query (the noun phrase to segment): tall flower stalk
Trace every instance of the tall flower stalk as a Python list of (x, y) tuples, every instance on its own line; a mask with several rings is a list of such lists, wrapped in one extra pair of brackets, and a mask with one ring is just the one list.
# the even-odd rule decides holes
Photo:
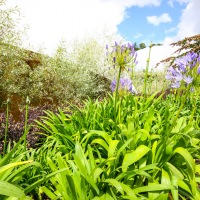
[(116, 80), (113, 80), (111, 83), (111, 88), (112, 92), (115, 92), (117, 89), (120, 97), (121, 96), (128, 94), (136, 94), (137, 92), (133, 84), (131, 79), (127, 77), (120, 77), (118, 86), (117, 88), (116, 83), (117, 85)]
[[(121, 45), (116, 42), (115, 41), (115, 45), (112, 48), (112, 50), (110, 54), (108, 52), (107, 54), (111, 57), (113, 66), (116, 69), (120, 68), (119, 69), (118, 74), (116, 82), (116, 86), (114, 92), (115, 92), (114, 109), (115, 122), (117, 122), (117, 103), (119, 95), (119, 88), (121, 75), (123, 71), (129, 71), (130, 69), (130, 64), (133, 69), (134, 64), (136, 64), (136, 59), (137, 55), (133, 45), (129, 44), (131, 43)], [(106, 46), (107, 51), (108, 50), (108, 46)]]
[(147, 92), (147, 82), (148, 78), (149, 68), (150, 60), (151, 50), (153, 46), (152, 42), (149, 47), (149, 53), (146, 66), (145, 75), (144, 80), (143, 91), (143, 95), (146, 96)]

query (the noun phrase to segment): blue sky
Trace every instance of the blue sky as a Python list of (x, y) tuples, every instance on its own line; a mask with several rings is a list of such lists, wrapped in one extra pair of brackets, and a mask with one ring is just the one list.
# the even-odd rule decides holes
[[(126, 14), (127, 16), (124, 21), (120, 24), (118, 26), (118, 33), (123, 36), (126, 40), (133, 42), (137, 42), (138, 44), (144, 42), (148, 44), (152, 41), (154, 43), (162, 43), (166, 36), (167, 37), (175, 37), (178, 31), (177, 26), (180, 20), (183, 10), (184, 9), (186, 8), (186, 4), (184, 3), (181, 4), (175, 1), (173, 7), (168, 4), (167, 1), (162, 1), (161, 5), (156, 7), (157, 6), (151, 6), (141, 7), (135, 6), (130, 8), (126, 10)], [(156, 26), (148, 22), (147, 19), (148, 16), (160, 16), (164, 13), (166, 13), (170, 17), (171, 21), (165, 23), (163, 22)]]

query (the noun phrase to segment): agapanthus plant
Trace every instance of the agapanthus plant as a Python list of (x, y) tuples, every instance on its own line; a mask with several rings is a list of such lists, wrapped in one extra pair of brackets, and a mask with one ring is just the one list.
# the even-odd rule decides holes
[(136, 61), (137, 55), (137, 54), (134, 47), (134, 43), (133, 45), (129, 43), (127, 44), (123, 44), (121, 45), (116, 42), (115, 43), (114, 47), (113, 45), (111, 50), (110, 52), (107, 44), (106, 48), (108, 52), (107, 53), (108, 58), (111, 58), (112, 62), (113, 65), (115, 69), (119, 69), (118, 76), (116, 82), (116, 88), (115, 90), (117, 95), (119, 84), (120, 78), (122, 71), (126, 70), (127, 71), (133, 70), (134, 67), (137, 63), (137, 59)]
[[(131, 43), (119, 45), (116, 41), (114, 46), (113, 46), (111, 51), (109, 51), (108, 45), (106, 46), (108, 59), (110, 59), (111, 57), (112, 63), (115, 69), (119, 69), (118, 74), (117, 80), (112, 83), (115, 83), (115, 95), (114, 108), (115, 122), (117, 122), (117, 111), (116, 104), (118, 100), (118, 93), (120, 81), (121, 73), (125, 70), (130, 71), (130, 68), (133, 72), (133, 68), (137, 63), (136, 59), (137, 55), (133, 45), (129, 44)], [(127, 86), (130, 90), (130, 81), (128, 84), (127, 80), (123, 83), (124, 85), (126, 81), (129, 86), (126, 85), (126, 88)]]
[[(200, 80), (200, 55), (197, 55), (199, 54), (193, 52), (189, 52), (184, 56), (176, 59), (174, 63), (174, 66), (170, 66), (167, 71), (166, 78), (166, 79), (171, 81), (171, 87), (176, 89), (180, 89), (179, 92), (185, 89), (183, 95), (181, 99), (181, 104), (178, 111), (174, 117), (171, 124), (171, 129), (174, 127), (177, 122), (177, 120), (182, 110), (185, 105), (186, 100), (187, 102), (189, 92), (192, 92), (193, 96), (195, 94), (194, 92), (197, 87), (200, 83), (199, 78)], [(196, 109), (195, 107), (197, 106), (194, 106), (195, 110)], [(196, 104), (194, 101), (194, 105)]]
[(174, 88), (179, 88), (183, 86), (184, 87), (190, 85), (190, 86), (193, 85), (194, 86), (200, 76), (200, 53), (198, 56), (198, 54), (193, 52), (189, 52), (184, 56), (175, 60), (175, 65), (168, 68), (166, 76), (166, 79), (171, 81), (171, 87)]

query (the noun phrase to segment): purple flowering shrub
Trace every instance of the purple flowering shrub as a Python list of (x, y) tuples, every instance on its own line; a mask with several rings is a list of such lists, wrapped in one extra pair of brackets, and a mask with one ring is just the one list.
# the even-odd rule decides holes
[(175, 65), (168, 68), (166, 76), (166, 79), (171, 81), (171, 87), (174, 88), (179, 88), (187, 86), (193, 86), (197, 85), (199, 81), (198, 81), (200, 73), (200, 53), (198, 56), (198, 54), (193, 52), (189, 52), (184, 56), (180, 58), (177, 58), (174, 62)]

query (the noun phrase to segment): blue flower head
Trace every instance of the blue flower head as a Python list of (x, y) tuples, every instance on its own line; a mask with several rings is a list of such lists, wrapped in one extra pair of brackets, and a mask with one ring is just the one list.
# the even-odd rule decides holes
[[(130, 93), (135, 94), (136, 92), (135, 88), (132, 82), (129, 78), (122, 77), (121, 79), (120, 77), (119, 87), (119, 91), (129, 92)], [(116, 88), (117, 81), (115, 80), (114, 79), (111, 83), (111, 91), (114, 92)]]
[[(137, 64), (136, 57), (137, 59), (137, 55), (133, 45), (129, 43), (127, 44), (123, 44), (121, 45), (116, 42), (112, 48), (112, 52), (111, 50), (110, 54), (112, 62), (117, 66), (115, 67), (119, 67), (123, 70), (126, 69), (127, 65), (132, 64), (135, 66)], [(108, 46), (106, 46), (107, 51), (108, 50)]]
[(200, 65), (197, 70), (197, 73), (200, 74)]
[[(193, 52), (189, 52), (184, 56), (180, 58), (177, 58), (174, 62), (175, 66), (170, 66), (167, 71), (166, 77), (165, 77), (166, 79), (171, 81), (172, 84), (171, 85), (172, 88), (179, 88), (183, 82), (186, 86), (193, 83), (194, 81), (194, 77), (192, 77), (200, 74), (200, 65), (197, 69), (197, 65), (199, 64), (200, 60), (200, 53), (198, 56), (198, 54)], [(194, 69), (196, 70), (193, 70)]]

